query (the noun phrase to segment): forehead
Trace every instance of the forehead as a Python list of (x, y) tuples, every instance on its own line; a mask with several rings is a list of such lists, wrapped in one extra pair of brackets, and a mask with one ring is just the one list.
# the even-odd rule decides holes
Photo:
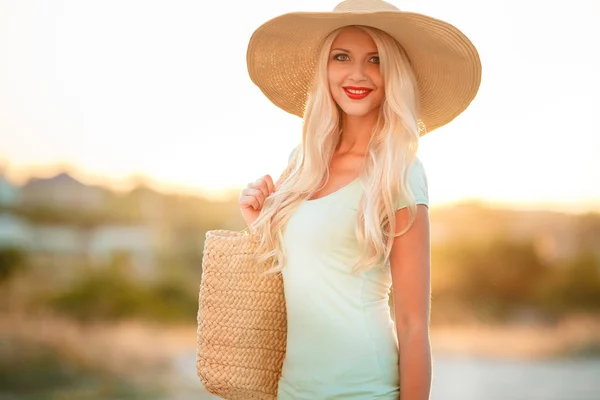
[(350, 50), (372, 52), (377, 51), (376, 45), (370, 35), (364, 31), (356, 27), (347, 27), (342, 29), (332, 44), (332, 48), (338, 47)]

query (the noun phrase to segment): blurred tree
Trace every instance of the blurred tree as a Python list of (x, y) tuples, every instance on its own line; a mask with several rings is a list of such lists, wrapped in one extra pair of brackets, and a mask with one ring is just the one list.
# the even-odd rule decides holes
[(52, 308), (75, 319), (84, 322), (103, 320), (141, 319), (164, 322), (187, 320), (193, 322), (197, 311), (198, 299), (197, 284), (191, 283), (185, 275), (179, 276), (174, 274), (167, 276), (156, 282), (141, 281), (136, 279), (136, 274), (131, 271), (131, 263), (127, 253), (116, 253), (109, 265), (101, 269), (83, 271), (80, 279), (70, 286), (52, 295), (46, 303)]
[[(464, 243), (446, 246), (431, 257), (433, 261), (443, 263), (443, 273), (436, 273), (437, 266), (432, 274), (432, 288), (434, 297), (439, 295), (456, 300), (464, 304), (469, 304), (472, 309), (482, 311), (489, 316), (496, 318), (506, 317), (509, 312), (523, 306), (531, 306), (535, 304), (536, 288), (539, 280), (547, 273), (548, 269), (538, 258), (532, 243), (511, 241), (507, 239), (496, 239), (487, 244), (479, 243)], [(440, 293), (436, 292), (437, 286), (441, 286)]]
[(26, 265), (26, 256), (25, 252), (21, 249), (16, 247), (8, 247), (4, 248), (0, 248), (0, 285), (7, 282), (15, 275), (21, 270), (25, 269)]
[(578, 218), (575, 232), (582, 248), (594, 253), (597, 257), (600, 256), (600, 214), (596, 213), (587, 213)]
[(574, 311), (600, 313), (600, 261), (592, 251), (582, 253), (575, 259), (557, 266), (553, 270), (541, 284), (538, 293), (539, 302), (540, 306), (549, 311), (561, 314), (569, 313)]

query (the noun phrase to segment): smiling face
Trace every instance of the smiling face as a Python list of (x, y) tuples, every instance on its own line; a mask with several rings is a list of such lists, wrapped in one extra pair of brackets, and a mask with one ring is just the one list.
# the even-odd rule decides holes
[(384, 83), (380, 70), (378, 50), (372, 38), (364, 31), (355, 27), (348, 27), (343, 29), (332, 43), (327, 69), (329, 86), (332, 97), (343, 112), (349, 116), (362, 117), (371, 115), (379, 112), (379, 108), (385, 96)]

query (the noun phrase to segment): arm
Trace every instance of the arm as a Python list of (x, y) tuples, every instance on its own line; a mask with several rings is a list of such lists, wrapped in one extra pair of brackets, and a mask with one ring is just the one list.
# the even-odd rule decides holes
[[(400, 400), (429, 400), (431, 381), (431, 353), (429, 335), (430, 297), (430, 248), (429, 219), (428, 206), (419, 203), (417, 216), (412, 226), (405, 234), (395, 238), (390, 257), (396, 329), (399, 346)], [(408, 220), (408, 211), (405, 207), (396, 211), (396, 227), (406, 227)]]

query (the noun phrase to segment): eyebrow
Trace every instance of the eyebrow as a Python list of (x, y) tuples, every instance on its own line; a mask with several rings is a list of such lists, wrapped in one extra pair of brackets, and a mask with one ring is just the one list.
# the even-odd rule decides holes
[[(338, 51), (342, 51), (348, 53), (352, 53), (351, 51), (343, 48), (334, 48), (331, 50), (332, 52), (337, 50)], [(378, 54), (377, 50), (376, 52), (370, 52), (366, 54), (368, 55), (376, 55)]]

